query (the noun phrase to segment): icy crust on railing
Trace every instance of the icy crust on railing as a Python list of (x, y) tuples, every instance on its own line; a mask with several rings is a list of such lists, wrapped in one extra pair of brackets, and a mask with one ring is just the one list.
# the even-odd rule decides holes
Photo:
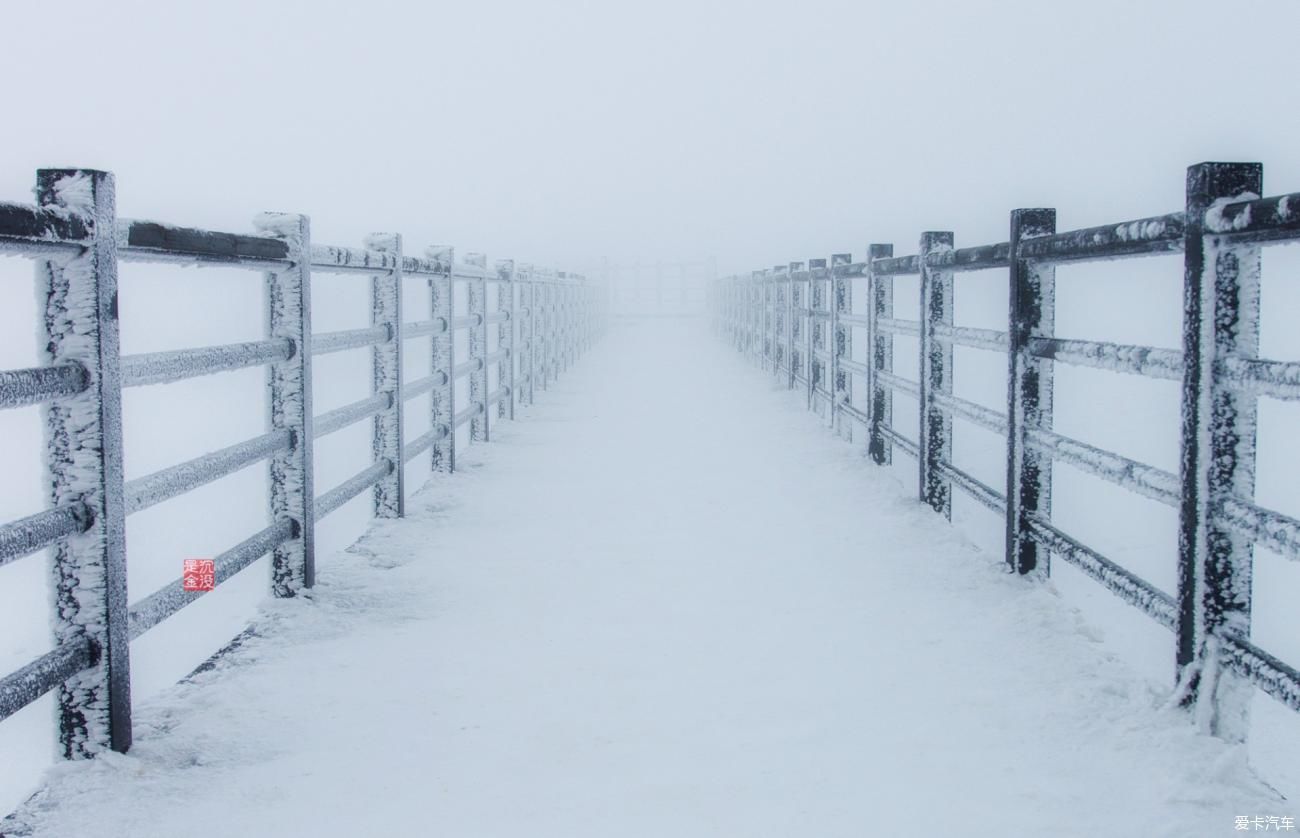
[(42, 696), (68, 678), (91, 666), (92, 654), (90, 641), (82, 636), (59, 646), (0, 680), (0, 722)]
[(294, 433), (287, 429), (279, 429), (258, 437), (239, 443), (125, 483), (126, 510), (128, 515), (137, 512), (206, 484), (280, 452), (293, 448)]
[(1180, 380), (1184, 373), (1184, 359), (1181, 351), (1152, 347), (1056, 338), (1030, 337), (1028, 350), (1037, 357), (1121, 373), (1137, 374), (1168, 380)]
[(326, 272), (333, 268), (348, 271), (361, 271), (372, 270), (378, 272), (390, 272), (399, 268), (399, 261), (396, 255), (382, 252), (372, 247), (371, 241), (366, 241), (367, 250), (325, 245), (311, 245), (311, 263), (313, 268)]
[(1167, 505), (1178, 507), (1180, 495), (1180, 482), (1176, 475), (1041, 428), (1027, 426), (1025, 430), (1026, 440), (1031, 447), (1060, 461), (1065, 462), (1110, 482)]
[(293, 343), (286, 339), (271, 340), (133, 355), (121, 358), (122, 386), (140, 386), (175, 382), (195, 377), (240, 369), (290, 359), (294, 350)]
[(89, 376), (84, 366), (79, 363), (71, 361), (51, 366), (17, 370), (0, 370), (0, 409), (38, 404), (53, 398), (72, 395), (84, 391), (89, 384)]
[(83, 503), (74, 503), (67, 506), (52, 508), (0, 526), (0, 566), (13, 560), (45, 548), (65, 537), (83, 532), (91, 526), (94, 516), (93, 511)]
[(1184, 213), (1180, 211), (1166, 215), (1025, 239), (1019, 243), (1018, 255), (1022, 258), (1053, 260), (1086, 259), (1097, 259), (1165, 252), (1174, 252), (1182, 250), (1185, 226)]
[(1286, 400), (1300, 400), (1300, 363), (1230, 357), (1220, 361), (1215, 373), (1225, 377), (1227, 385), (1236, 390)]
[(1300, 521), (1277, 512), (1263, 508), (1235, 496), (1229, 496), (1222, 501), (1221, 520), (1242, 536), (1256, 541), (1287, 559), (1300, 562)]
[(926, 255), (925, 264), (930, 267), (955, 271), (972, 271), (1008, 267), (1010, 255), (1010, 245), (1007, 241), (995, 244), (975, 246), (956, 249), (935, 251)]
[(316, 440), (364, 419), (370, 418), (393, 407), (393, 395), (388, 392), (381, 392), (369, 397), (365, 398), (315, 417), (313, 421), (313, 436)]
[(1296, 711), (1300, 711), (1300, 671), (1282, 661), (1232, 632), (1225, 632), (1220, 636), (1210, 638), (1211, 654), (1220, 657), (1231, 667), (1271, 696)]
[(61, 242), (77, 242), (85, 239), (89, 234), (84, 219), (60, 207), (34, 207), (29, 205), (0, 202), (0, 239), (12, 238), (34, 242), (56, 243)]
[(965, 327), (940, 323), (935, 325), (934, 330), (935, 338), (967, 347), (1005, 352), (1009, 350), (1009, 338), (1007, 332), (971, 327)]
[(386, 477), (393, 471), (394, 465), (389, 459), (383, 459), (371, 465), (315, 500), (315, 515), (317, 520), (322, 519), (365, 490)]
[(1008, 429), (1006, 418), (1004, 414), (974, 402), (942, 392), (935, 391), (931, 395), (935, 403), (942, 409), (998, 434), (1006, 434)]
[(117, 222), (116, 238), (121, 258), (129, 260), (161, 261), (198, 264), (205, 262), (234, 263), (250, 262), (255, 265), (281, 263), (289, 259), (289, 251), (283, 241), (267, 236), (229, 233), (182, 227), (154, 221), (122, 219)]

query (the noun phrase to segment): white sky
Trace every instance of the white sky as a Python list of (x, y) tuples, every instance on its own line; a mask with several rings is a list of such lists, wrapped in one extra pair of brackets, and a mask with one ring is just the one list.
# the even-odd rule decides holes
[(703, 3), (341, 2), (73, 3), (5, 4), (0, 49), (7, 84), (0, 200), (24, 200), (39, 165), (94, 166), (118, 173), (120, 214), (233, 230), (246, 229), (254, 212), (278, 208), (312, 214), (315, 241), (351, 245), (374, 229), (398, 229), (413, 247), (435, 242), (562, 267), (611, 260), (716, 257), (727, 271), (849, 250), (859, 259), (867, 241), (893, 241), (910, 253), (920, 229), (956, 229), (958, 245), (1002, 240), (1011, 206), (1057, 205), (1063, 229), (1178, 209), (1185, 165), (1208, 158), (1264, 161), (1268, 192), (1300, 190), (1300, 159), (1291, 153), (1300, 121), (1292, 69), (1300, 3), (1272, 2), (895, 2)]

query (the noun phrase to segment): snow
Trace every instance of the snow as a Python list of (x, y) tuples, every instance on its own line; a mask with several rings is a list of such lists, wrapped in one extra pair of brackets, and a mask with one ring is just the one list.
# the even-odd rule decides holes
[(1099, 633), (1064, 604), (1052, 587), (1001, 573), (1000, 557), (983, 554), (804, 410), (803, 400), (691, 322), (658, 320), (616, 329), (515, 422), (498, 425), (491, 444), (465, 448), (454, 475), (438, 474), (408, 504), (407, 520), (377, 522), (356, 547), (321, 560), (317, 588), (302, 597), (264, 602), (252, 637), (205, 672), (138, 707), (134, 750), (54, 767), (46, 788), (21, 813), (36, 836), (486, 835), (579, 836), (947, 835), (1174, 836), (1229, 834), (1237, 817), (1293, 813), (1247, 769), (1244, 748), (1199, 735), (1183, 713), (1162, 708), (1167, 691), (1145, 683), (1101, 646)]

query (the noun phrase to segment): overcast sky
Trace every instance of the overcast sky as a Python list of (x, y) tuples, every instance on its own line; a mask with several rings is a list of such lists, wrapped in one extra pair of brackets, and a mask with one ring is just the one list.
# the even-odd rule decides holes
[(38, 165), (92, 166), (117, 172), (120, 214), (240, 231), (260, 209), (309, 212), (316, 242), (353, 245), (372, 229), (400, 230), (411, 247), (437, 242), (562, 267), (596, 262), (715, 257), (725, 272), (850, 249), (859, 259), (867, 241), (892, 241), (912, 253), (920, 229), (955, 229), (959, 246), (1003, 239), (1011, 206), (1056, 205), (1067, 228), (1178, 209), (1185, 165), (1208, 158), (1264, 161), (1268, 192), (1300, 190), (1294, 44), (1300, 13), (1298, 2), (846, 2), (457, 2), (224, 2), (199, 4), (65, 1), (6, 5), (0, 41), (7, 83), (0, 200), (25, 200)]

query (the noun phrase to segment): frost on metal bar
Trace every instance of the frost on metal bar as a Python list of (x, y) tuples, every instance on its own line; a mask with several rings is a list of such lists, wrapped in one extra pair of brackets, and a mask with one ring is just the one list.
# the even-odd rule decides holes
[(314, 270), (326, 273), (352, 272), (369, 274), (386, 273), (401, 269), (402, 261), (400, 256), (371, 249), (359, 249), (322, 245), (313, 245), (311, 249), (311, 265)]
[(926, 266), (953, 271), (972, 271), (1006, 267), (1009, 265), (1010, 243), (1003, 243), (970, 247), (939, 252), (927, 255)]
[(1220, 378), (1221, 386), (1242, 392), (1285, 400), (1300, 400), (1300, 363), (1231, 356), (1219, 359), (1216, 365), (1216, 376)]
[(916, 336), (920, 335), (920, 322), (912, 320), (895, 319), (890, 317), (879, 317), (876, 321), (877, 328), (883, 333)]
[[(272, 594), (277, 597), (290, 597), (315, 584), (314, 538), (313, 415), (311, 351), (298, 351), (289, 359), (269, 366), (268, 426), (277, 434), (287, 434), (292, 446), (277, 451), (269, 461), (269, 520), (291, 519), (296, 525), (297, 538), (274, 549), (272, 556)], [(284, 241), (293, 265), (265, 275), (267, 339), (288, 339), (298, 347), (312, 347), (311, 311), (310, 226), (307, 216), (267, 213), (254, 220), (257, 228)]]
[(73, 502), (62, 506), (51, 508), (0, 526), (0, 566), (50, 546), (64, 538), (85, 532), (93, 522), (93, 510), (83, 502)]
[(139, 386), (174, 382), (194, 377), (245, 368), (289, 359), (294, 351), (293, 343), (284, 339), (277, 339), (218, 346), (123, 356), (121, 360), (121, 373), (124, 386)]
[(1259, 506), (1248, 500), (1231, 495), (1222, 499), (1222, 511), (1218, 519), (1239, 537), (1257, 542), (1290, 560), (1300, 561), (1300, 521), (1277, 512)]
[(315, 356), (386, 343), (392, 340), (392, 331), (387, 324), (369, 327), (313, 335), (311, 339), (311, 354)]
[[(453, 426), (455, 411), (455, 343), (454, 325), (439, 334), (435, 334), (430, 341), (430, 360), (432, 375), (442, 374), (444, 380), (441, 386), (435, 385), (430, 401), (430, 428)], [(455, 282), (450, 275), (450, 267), (455, 259), (452, 248), (428, 248), (425, 255), (437, 266), (442, 274), (428, 279), (430, 294), (430, 319), (449, 324), (454, 324), (454, 295)], [(430, 464), (433, 471), (455, 471), (455, 435), (453, 431), (432, 445)]]
[(881, 427), (881, 433), (888, 438), (891, 443), (897, 446), (906, 453), (914, 458), (919, 458), (919, 448), (916, 442), (904, 436), (896, 429), (891, 426)]
[(372, 417), (391, 409), (394, 403), (392, 395), (384, 391), (314, 417), (313, 424), (313, 436), (318, 439), (338, 431), (355, 423)]
[(1184, 372), (1183, 354), (1179, 351), (1134, 345), (1043, 337), (1032, 337), (1029, 342), (1029, 352), (1036, 357), (1116, 372), (1135, 374), (1166, 380), (1181, 380)]
[(869, 436), (868, 451), (873, 461), (880, 466), (892, 463), (892, 450), (889, 437), (882, 430), (892, 425), (892, 389), (881, 376), (892, 375), (893, 365), (893, 336), (879, 329), (879, 320), (893, 318), (893, 277), (878, 275), (871, 266), (892, 256), (893, 246), (889, 244), (870, 244), (867, 252), (868, 280), (868, 363), (870, 370), (868, 381), (868, 392), (870, 421), (868, 425)]
[(446, 385), (448, 381), (447, 375), (443, 371), (438, 371), (429, 375), (404, 385), (402, 393), (403, 401), (408, 401), (424, 394), (432, 392)]
[(456, 365), (453, 372), (454, 377), (458, 379), (470, 374), (478, 371), (483, 368), (483, 360), (480, 358), (473, 358)]
[(315, 516), (317, 520), (322, 519), (389, 475), (395, 469), (392, 462), (386, 459), (374, 463), (315, 500)]
[(454, 426), (458, 428), (472, 419), (484, 410), (483, 403), (473, 403), (456, 414), (454, 422)]
[(498, 418), (507, 418), (513, 420), (516, 401), (516, 361), (515, 357), (516, 331), (514, 315), (516, 291), (515, 282), (515, 265), (513, 260), (499, 260), (495, 266), (499, 281), (497, 303), (499, 311), (488, 318), (489, 322), (499, 323), (497, 341), (499, 358), (497, 382), (508, 389), (511, 398), (498, 404)]
[(1166, 215), (1054, 234), (1024, 242), (1019, 250), (1020, 258), (1058, 263), (1178, 252), (1183, 249), (1184, 229), (1184, 213), (1178, 212)]
[(1300, 671), (1261, 649), (1245, 639), (1231, 633), (1223, 633), (1212, 640), (1217, 646), (1217, 652), (1231, 668), (1269, 695), (1293, 710), (1300, 711)]
[(74, 361), (49, 366), (14, 370), (0, 370), (0, 409), (28, 406), (59, 398), (75, 395), (84, 391), (90, 385), (90, 377), (85, 367)]
[(937, 406), (953, 415), (958, 416), (995, 433), (1003, 434), (1007, 433), (1007, 423), (1005, 415), (996, 411), (974, 402), (948, 394), (935, 393), (934, 401)]
[(1172, 597), (1119, 565), (1070, 537), (1037, 514), (1029, 514), (1026, 519), (1031, 536), (1043, 546), (1070, 562), (1123, 600), (1135, 606), (1171, 630), (1176, 626), (1176, 604)]
[(49, 244), (70, 243), (76, 246), (90, 236), (90, 227), (81, 215), (58, 205), (36, 207), (31, 205), (0, 202), (0, 242), (11, 243), (21, 252), (25, 250), (23, 246), (29, 243)]
[(389, 397), (386, 408), (374, 416), (372, 440), (372, 459), (376, 462), (386, 461), (400, 466), (392, 469), (374, 485), (374, 516), (380, 518), (401, 518), (404, 514), (405, 492), (402, 448), (404, 436), (402, 378), (403, 343), (400, 333), (402, 321), (402, 278), (401, 266), (402, 236), (391, 233), (377, 233), (369, 236), (365, 242), (368, 252), (383, 256), (393, 267), (388, 272), (371, 276), (371, 323), (376, 328), (383, 328), (396, 338), (375, 346), (372, 350), (372, 393)]
[(1267, 242), (1300, 238), (1300, 193), (1273, 197), (1213, 204), (1205, 213), (1204, 230), (1221, 235), (1224, 241), (1239, 244), (1250, 242)]
[[(294, 524), (286, 519), (277, 522), (214, 558), (215, 583), (219, 585), (278, 547), (295, 537)], [(205, 592), (184, 590), (182, 580), (177, 578), (129, 608), (129, 624), (130, 638), (134, 640), (202, 596)]]
[(919, 255), (913, 255), (902, 257), (890, 257), (871, 260), (870, 267), (871, 272), (877, 276), (890, 276), (919, 274), (921, 264)]
[(422, 321), (406, 323), (402, 325), (402, 340), (408, 340), (433, 335), (439, 335), (445, 333), (448, 327), (447, 321), (441, 318)]
[(126, 563), (117, 297), (117, 258), (114, 181), (110, 173), (85, 170), (40, 170), (37, 175), (37, 203), (51, 213), (76, 217), (86, 231), (85, 247), (36, 262), (40, 360), (46, 366), (78, 362), (89, 375), (88, 385), (81, 393), (44, 404), (45, 454), (49, 505), (55, 509), (83, 502), (92, 512), (93, 522), (85, 532), (63, 538), (53, 547), (54, 641), (60, 649), (88, 642), (98, 651), (93, 664), (60, 684), (58, 713), (60, 749), (65, 758), (89, 757), (108, 748), (124, 753), (130, 746), (132, 734), (127, 620)]
[(282, 428), (263, 435), (210, 453), (191, 460), (127, 482), (124, 489), (126, 514), (133, 514), (233, 473), (247, 466), (293, 448), (294, 436), (291, 431)]
[(235, 234), (180, 227), (147, 221), (122, 220), (117, 226), (117, 237), (120, 256), (125, 260), (194, 263), (214, 263), (260, 267), (275, 267), (285, 264), (292, 258), (284, 240), (268, 236)]
[(877, 370), (875, 376), (878, 382), (882, 385), (890, 389), (900, 391), (906, 393), (915, 397), (919, 397), (920, 392), (919, 383), (899, 377), (891, 373)]
[(1127, 458), (1045, 429), (1028, 428), (1025, 433), (1026, 443), (1039, 452), (1056, 460), (1067, 463), (1087, 473), (1164, 504), (1175, 507), (1179, 505), (1179, 479), (1177, 475)]
[(447, 438), (448, 432), (446, 427), (441, 425), (423, 434), (405, 445), (403, 455), (407, 463), (420, 454), (434, 446), (434, 444)]
[(69, 639), (25, 666), (0, 680), (0, 722), (61, 684), (91, 668), (93, 656), (90, 640), (82, 635)]
[(946, 518), (951, 519), (951, 485), (938, 470), (938, 463), (951, 460), (952, 436), (951, 418), (935, 404), (935, 396), (952, 394), (953, 347), (935, 338), (936, 327), (953, 324), (953, 277), (952, 272), (932, 267), (924, 262), (932, 254), (952, 249), (954, 235), (949, 231), (928, 231), (921, 234), (918, 261), (920, 272), (921, 314), (920, 347), (920, 428), (919, 432), (920, 452), (918, 467), (919, 493), (922, 500)]
[(1002, 331), (942, 324), (935, 328), (935, 338), (957, 345), (993, 351), (1006, 352), (1009, 348), (1009, 338), (1007, 333)]
[(978, 502), (993, 511), (1000, 514), (1005, 513), (1006, 504), (1004, 495), (951, 463), (945, 461), (940, 463), (938, 467), (948, 479)]

